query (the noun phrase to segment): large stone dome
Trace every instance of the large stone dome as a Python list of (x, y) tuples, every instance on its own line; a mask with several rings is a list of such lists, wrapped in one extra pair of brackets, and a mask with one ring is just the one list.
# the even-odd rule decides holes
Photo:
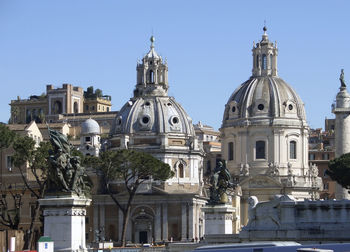
[(224, 114), (222, 127), (228, 127), (232, 126), (261, 124), (276, 125), (300, 125), (306, 123), (304, 105), (297, 93), (283, 80), (277, 76), (253, 76), (237, 88), (230, 97), (226, 105)]
[(177, 103), (173, 97), (163, 96), (146, 96), (144, 97), (138, 97), (129, 101), (123, 106), (115, 120), (112, 130), (112, 134), (149, 134), (153, 133), (158, 134), (166, 133), (183, 134), (189, 136), (194, 136), (194, 130), (191, 119), (187, 114), (179, 103)]

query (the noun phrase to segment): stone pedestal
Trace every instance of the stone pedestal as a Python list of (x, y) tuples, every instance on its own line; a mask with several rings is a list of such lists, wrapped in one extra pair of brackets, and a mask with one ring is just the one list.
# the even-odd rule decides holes
[(39, 200), (41, 206), (43, 210), (44, 220), (44, 236), (50, 237), (54, 242), (55, 251), (79, 251), (86, 250), (85, 229), (85, 225), (86, 207), (90, 205), (91, 200), (84, 197), (73, 196), (69, 195), (70, 196), (50, 196), (43, 199)]
[(204, 213), (205, 215), (205, 235), (222, 234), (232, 234), (233, 232), (233, 224), (235, 208), (230, 205), (226, 204), (228, 205), (207, 205), (201, 208)]

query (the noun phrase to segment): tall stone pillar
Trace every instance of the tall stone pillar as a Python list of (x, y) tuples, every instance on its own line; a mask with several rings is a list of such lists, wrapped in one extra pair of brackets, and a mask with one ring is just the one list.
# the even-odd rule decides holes
[[(338, 157), (346, 153), (350, 153), (350, 96), (345, 87), (341, 86), (340, 90), (336, 97), (336, 105), (332, 112), (336, 115), (335, 124), (335, 143), (336, 147), (335, 156)], [(340, 184), (336, 184), (336, 189), (335, 196), (337, 200), (344, 199), (350, 199), (350, 194), (349, 196), (348, 190), (344, 189)]]
[(161, 207), (160, 205), (156, 205), (155, 213), (154, 230), (154, 238), (155, 242), (161, 242), (161, 211)]
[(181, 241), (187, 241), (187, 203), (182, 203), (181, 208)]
[(196, 213), (195, 209), (196, 205), (194, 203), (190, 203), (189, 206), (188, 217), (188, 221), (189, 229), (188, 227), (189, 233), (189, 239), (191, 240), (196, 238), (196, 230), (195, 223)]
[(99, 205), (99, 223), (100, 237), (103, 242), (105, 239), (105, 206), (103, 205)]
[(168, 241), (168, 207), (167, 203), (164, 203), (162, 206), (162, 228), (163, 226), (162, 232), (163, 230), (162, 235), (162, 239), (166, 241)]
[(120, 242), (122, 238), (123, 222), (123, 213), (118, 207), (118, 239)]

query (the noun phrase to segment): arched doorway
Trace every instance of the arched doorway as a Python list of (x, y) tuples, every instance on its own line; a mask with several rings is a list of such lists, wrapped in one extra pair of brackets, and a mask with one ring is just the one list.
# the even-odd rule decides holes
[(153, 241), (154, 233), (154, 214), (152, 209), (148, 207), (144, 206), (140, 207), (137, 207), (133, 212), (132, 217), (133, 235), (133, 239), (135, 243), (145, 244), (146, 243), (150, 243)]

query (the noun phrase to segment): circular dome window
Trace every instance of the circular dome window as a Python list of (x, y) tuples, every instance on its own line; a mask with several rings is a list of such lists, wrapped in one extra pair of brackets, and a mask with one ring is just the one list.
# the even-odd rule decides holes
[(146, 102), (145, 103), (146, 106), (150, 106), (150, 102), (148, 101)]
[(167, 103), (168, 106), (172, 106), (172, 104), (171, 103)]
[(264, 110), (264, 105), (263, 104), (259, 104), (258, 106), (258, 110)]
[(179, 122), (179, 118), (177, 117), (173, 117), (172, 120), (173, 125), (174, 124), (178, 124)]
[(121, 118), (118, 118), (117, 121), (117, 125), (121, 125), (122, 121)]
[(236, 110), (236, 107), (234, 105), (231, 110), (232, 110), (233, 114)]
[(289, 110), (293, 110), (293, 105), (291, 104), (289, 104), (288, 107)]
[(148, 124), (149, 122), (149, 117), (145, 116), (142, 118), (142, 123), (144, 124)]

